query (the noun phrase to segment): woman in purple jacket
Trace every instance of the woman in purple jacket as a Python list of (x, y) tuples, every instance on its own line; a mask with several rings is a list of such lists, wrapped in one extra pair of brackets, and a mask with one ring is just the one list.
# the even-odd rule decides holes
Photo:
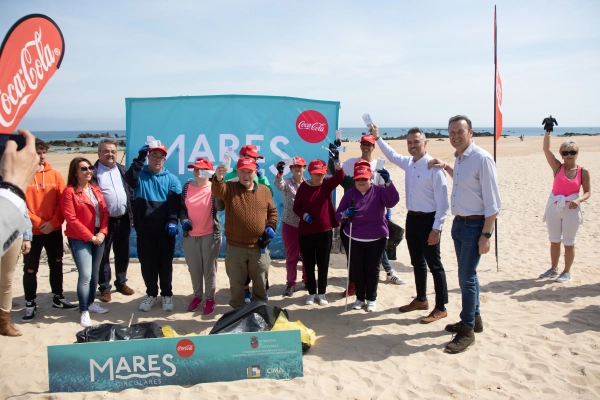
[[(354, 173), (355, 187), (350, 189), (344, 194), (336, 212), (336, 217), (338, 221), (342, 222), (345, 235), (341, 235), (347, 249), (351, 239), (351, 247), (349, 256), (350, 269), (356, 288), (356, 300), (352, 308), (358, 310), (367, 305), (367, 311), (376, 312), (376, 302), (380, 260), (386, 244), (389, 233), (385, 216), (386, 208), (393, 208), (399, 201), (399, 194), (391, 181), (389, 172), (384, 169), (377, 171), (385, 182), (384, 186), (371, 186), (372, 171), (368, 162), (358, 161), (354, 167)], [(352, 232), (349, 231), (352, 224)]]

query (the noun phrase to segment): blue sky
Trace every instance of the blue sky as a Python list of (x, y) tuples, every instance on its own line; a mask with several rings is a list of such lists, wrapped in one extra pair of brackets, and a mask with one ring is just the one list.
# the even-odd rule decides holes
[[(3, 0), (0, 4), (0, 35), (4, 36), (13, 23), (29, 13), (42, 13), (54, 19), (64, 34), (66, 46), (63, 63), (19, 125), (35, 130), (125, 129), (125, 97), (237, 94), (275, 95), (341, 101), (340, 127), (362, 127), (361, 115), (367, 111), (379, 126), (445, 126), (450, 115), (467, 114), (478, 127), (493, 125), (493, 20), (494, 2), (490, 1), (226, 1), (108, 1), (104, 2)], [(536, 126), (551, 112), (562, 126), (600, 126), (600, 23), (600, 1), (520, 1), (498, 2), (498, 58), (504, 93), (504, 126)]]

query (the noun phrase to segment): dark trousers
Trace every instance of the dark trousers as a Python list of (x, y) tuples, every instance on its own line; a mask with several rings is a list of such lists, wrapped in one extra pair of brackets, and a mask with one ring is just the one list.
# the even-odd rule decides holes
[(175, 245), (175, 236), (170, 236), (166, 233), (148, 234), (137, 234), (137, 250), (142, 272), (143, 279), (147, 289), (145, 293), (149, 296), (157, 297), (159, 293), (159, 287), (158, 282), (160, 279), (160, 296), (172, 296), (172, 285), (173, 261)]
[(126, 276), (130, 258), (130, 239), (131, 225), (129, 215), (125, 214), (120, 218), (109, 218), (108, 233), (105, 239), (105, 246), (98, 279), (99, 291), (111, 290), (111, 276), (110, 255), (111, 245), (114, 253), (115, 279), (114, 284), (117, 290), (121, 290), (126, 284), (127, 280)]
[(435, 212), (421, 215), (407, 215), (405, 235), (408, 248), (411, 259), (411, 263), (414, 268), (415, 283), (417, 292), (417, 301), (426, 301), (428, 267), (432, 274), (436, 296), (436, 308), (441, 311), (445, 311), (445, 306), (448, 302), (448, 292), (446, 280), (446, 275), (441, 261), (440, 248), (440, 242), (432, 246), (428, 245), (427, 240), (432, 229), (435, 217)]
[[(366, 300), (375, 301), (377, 297), (377, 290), (379, 278), (381, 258), (387, 243), (387, 238), (382, 238), (374, 241), (367, 242), (352, 240), (350, 252), (349, 256), (350, 260), (350, 273), (351, 281), (354, 282), (356, 289), (356, 296), (357, 300), (364, 301)], [(342, 233), (341, 237), (346, 249), (350, 248), (349, 237)]]
[[(329, 263), (332, 244), (333, 230), (328, 231), (311, 234), (304, 234), (299, 236), (300, 249), (305, 270), (306, 278), (306, 288), (310, 294), (326, 294), (327, 280)], [(317, 289), (317, 280), (315, 276), (315, 264), (318, 269), (318, 292)]]
[[(42, 248), (46, 249), (47, 261), (49, 268), (49, 279), (52, 292), (55, 295), (62, 296), (63, 292), (63, 239), (62, 230), (60, 229), (47, 234), (33, 235), (30, 252), (24, 256), (24, 268), (23, 283), (25, 298), (26, 301), (32, 301), (36, 299), (37, 289), (37, 276)], [(34, 272), (27, 272), (30, 270)]]

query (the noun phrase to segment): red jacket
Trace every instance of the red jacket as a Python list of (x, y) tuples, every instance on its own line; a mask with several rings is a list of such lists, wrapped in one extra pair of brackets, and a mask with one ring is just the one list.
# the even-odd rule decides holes
[[(67, 186), (67, 188), (63, 191), (60, 202), (63, 215), (67, 224), (66, 225), (65, 235), (70, 238), (88, 242), (94, 235), (96, 216), (96, 209), (93, 203), (83, 191), (81, 187), (75, 188), (71, 186)], [(90, 185), (97, 200), (100, 212), (100, 228), (99, 233), (103, 233), (106, 237), (108, 230), (108, 222), (109, 214), (100, 188), (95, 185)]]

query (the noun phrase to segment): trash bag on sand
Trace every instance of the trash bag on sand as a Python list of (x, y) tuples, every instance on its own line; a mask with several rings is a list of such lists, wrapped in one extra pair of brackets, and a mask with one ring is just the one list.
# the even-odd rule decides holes
[(405, 230), (403, 228), (392, 221), (388, 221), (389, 237), (385, 250), (389, 260), (397, 260), (396, 251), (397, 247), (403, 239)]
[(149, 323), (144, 323), (134, 324), (128, 327), (115, 324), (103, 324), (96, 326), (87, 327), (83, 330), (76, 333), (77, 343), (128, 340), (162, 337), (161, 330), (157, 324), (151, 322)]
[(232, 310), (222, 316), (217, 322), (209, 334), (237, 333), (252, 332), (270, 331), (274, 325), (281, 311), (287, 316), (287, 311), (275, 306), (271, 306), (259, 301), (253, 301), (242, 306)]
[(271, 331), (292, 330), (300, 330), (301, 332), (302, 352), (304, 353), (308, 351), (315, 343), (316, 337), (314, 330), (307, 328), (301, 321), (290, 322), (285, 314), (282, 312), (277, 319), (277, 320)]

